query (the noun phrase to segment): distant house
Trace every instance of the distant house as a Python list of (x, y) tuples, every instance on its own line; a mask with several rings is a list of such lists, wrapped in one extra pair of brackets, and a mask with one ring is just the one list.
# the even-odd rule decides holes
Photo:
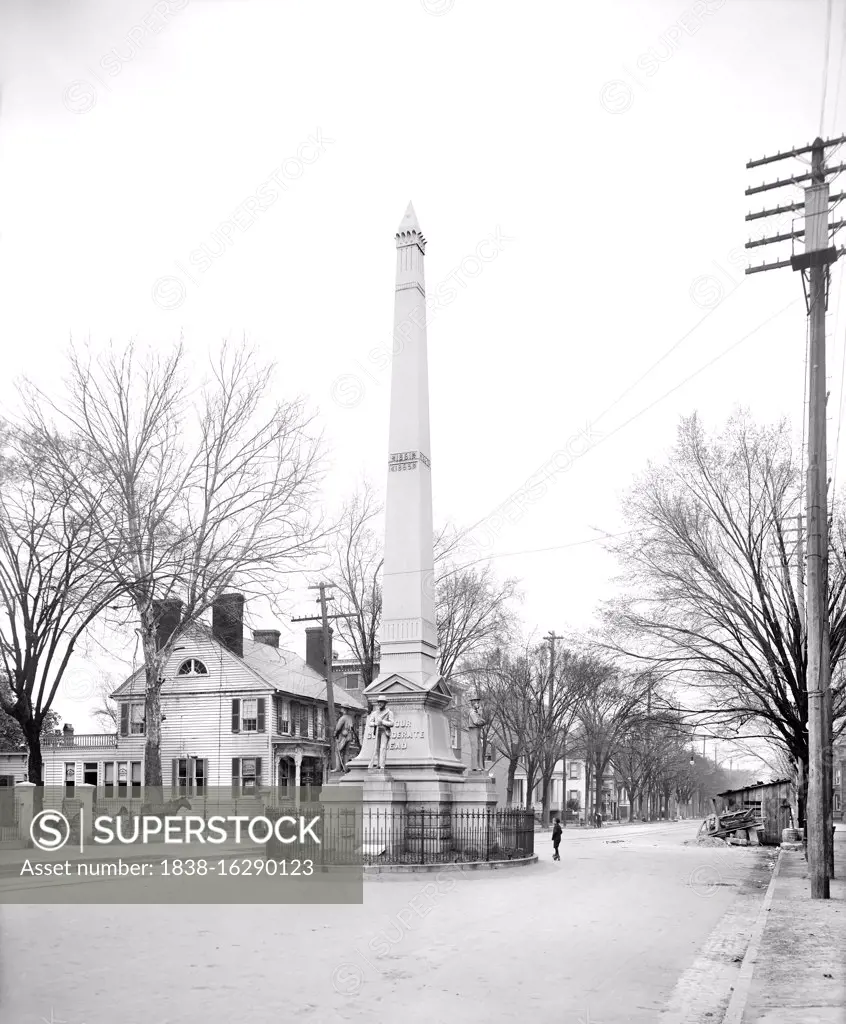
[[(333, 679), (337, 685), (346, 690), (354, 692), (361, 692), (365, 687), (362, 662), (355, 658), (341, 658), (333, 651)], [(379, 667), (378, 661), (374, 666), (374, 678), (378, 675)]]
[[(564, 803), (578, 802), (578, 811), (567, 810), (567, 821), (585, 821), (586, 810), (592, 802), (593, 792), (588, 795), (586, 763), (580, 759), (566, 759), (566, 776), (561, 775), (563, 766), (560, 760), (556, 763), (550, 786), (550, 809), (554, 816), (562, 814), (562, 792), (564, 796)], [(629, 820), (630, 808), (627, 794), (610, 769), (603, 779), (602, 793), (603, 797), (599, 810), (604, 820)], [(521, 763), (515, 772), (512, 802), (515, 807), (533, 807), (539, 811), (542, 806), (542, 785), (537, 779), (530, 800), (526, 789), (528, 781), (525, 768)], [(499, 802), (504, 805), (507, 797), (507, 760), (499, 756), (495, 763), (493, 773), (497, 783), (497, 791)]]
[(846, 740), (834, 743), (833, 752), (833, 818), (835, 822), (844, 822), (844, 808), (846, 808)]
[[(192, 624), (180, 638), (165, 663), (161, 700), (163, 717), (161, 753), (164, 785), (172, 784), (188, 795), (205, 786), (232, 787), (233, 794), (248, 793), (261, 786), (320, 786), (325, 779), (329, 754), (328, 715), (320, 630), (306, 630), (306, 659), (279, 647), (279, 630), (256, 630), (251, 639), (244, 638), (242, 595), (226, 594), (213, 607), (211, 628), (202, 623)], [(117, 734), (73, 735), (73, 731), (47, 739), (44, 745), (44, 780), (46, 785), (64, 785), (69, 796), (78, 781), (98, 786), (109, 797), (140, 796), (143, 787), (145, 735), (144, 672), (142, 667), (111, 694), (119, 709), (119, 728)], [(180, 602), (158, 602), (158, 648), (168, 642), (180, 620)], [(348, 710), (360, 724), (365, 706), (358, 695), (333, 684), (335, 707)]]
[(27, 780), (28, 754), (26, 750), (9, 750), (0, 752), (0, 787), (8, 787)]

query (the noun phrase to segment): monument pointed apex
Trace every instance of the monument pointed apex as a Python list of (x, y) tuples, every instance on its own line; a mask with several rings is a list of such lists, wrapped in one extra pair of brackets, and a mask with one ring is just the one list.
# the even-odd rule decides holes
[(398, 229), (398, 233), (414, 231), (421, 235), (423, 234), (411, 201), (410, 200), (407, 209)]

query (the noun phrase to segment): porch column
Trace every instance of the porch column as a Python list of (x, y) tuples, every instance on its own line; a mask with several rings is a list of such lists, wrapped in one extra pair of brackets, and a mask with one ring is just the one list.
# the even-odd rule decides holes
[(295, 774), (295, 805), (299, 807), (300, 801), (301, 771), (303, 752), (301, 748), (296, 748), (294, 752)]

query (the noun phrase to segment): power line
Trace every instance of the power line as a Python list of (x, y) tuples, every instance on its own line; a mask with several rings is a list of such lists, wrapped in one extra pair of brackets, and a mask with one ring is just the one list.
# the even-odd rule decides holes
[[(643, 529), (633, 529), (614, 534), (603, 534), (598, 537), (535, 549), (526, 549), (508, 552), (494, 553), (477, 558), (452, 569), (438, 579), (442, 579), (461, 571), (474, 565), (500, 558), (543, 553), (591, 544), (643, 532)], [(419, 572), (419, 570), (409, 570), (385, 573), (384, 576), (398, 576)]]
[(846, 12), (842, 18), (841, 47), (837, 81), (833, 119), (834, 128), (836, 129), (837, 119), (840, 97), (841, 80), (844, 63), (846, 59)]
[(720, 303), (706, 313), (686, 332), (672, 345), (635, 381), (618, 396), (600, 415), (590, 422), (597, 423), (603, 418), (614, 408), (632, 391), (658, 366), (667, 358), (700, 327), (702, 323), (710, 317), (722, 303)]
[[(632, 423), (694, 378), (709, 368), (785, 312), (801, 300), (795, 299), (767, 318), (750, 331), (674, 386), (613, 430), (596, 441), (580, 458), (583, 458), (599, 445)], [(467, 564), (471, 565), (501, 556), (495, 555), (489, 555)], [(487, 516), (485, 516), (468, 529), (468, 533), (484, 522)], [(503, 557), (525, 553), (523, 552), (504, 553)], [(539, 551), (552, 550), (557, 548), (535, 549)], [(593, 541), (584, 541), (576, 543), (589, 543)], [(576, 545), (562, 545), (567, 547)]]
[(800, 301), (798, 297), (787, 304), (709, 361), (651, 403), (609, 433), (601, 438), (587, 451), (591, 451), (604, 441), (611, 437), (643, 415), (680, 388), (721, 359)]
[[(596, 424), (603, 418), (614, 408), (663, 361), (701, 326), (704, 321), (715, 312), (718, 307), (715, 307), (698, 320), (687, 332), (686, 332), (635, 381), (614, 400), (599, 416), (589, 418), (590, 424)], [(678, 385), (666, 393), (648, 406), (625, 423), (624, 426), (636, 419), (685, 383), (712, 364), (716, 360), (712, 360), (711, 362), (702, 367), (693, 374), (686, 378)], [(477, 527), (483, 523), (488, 516), (486, 514), (467, 529), (468, 533), (472, 532)], [(608, 436), (613, 436), (621, 427), (611, 433), (602, 439), (603, 441)], [(737, 344), (745, 340), (750, 335), (746, 335)], [(759, 327), (765, 326), (769, 320), (763, 322)], [(589, 451), (600, 442), (595, 442), (588, 451)], [(731, 349), (727, 349), (722, 355), (726, 354)], [(587, 451), (580, 457), (582, 458), (588, 453)]]
[(825, 55), (823, 71), (822, 98), (821, 105), (819, 135), (822, 136), (824, 129), (824, 116), (827, 92), (827, 85), (829, 64), (832, 20), (833, 6), (833, 0), (828, 0), (827, 5), (826, 40), (825, 41)]

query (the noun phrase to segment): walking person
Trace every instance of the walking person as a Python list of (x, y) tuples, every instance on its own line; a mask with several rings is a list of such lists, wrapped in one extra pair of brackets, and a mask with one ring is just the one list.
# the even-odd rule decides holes
[(554, 849), (553, 860), (560, 861), (560, 855), (559, 848), (562, 836), (562, 826), (559, 818), (555, 818), (552, 833), (552, 841)]

